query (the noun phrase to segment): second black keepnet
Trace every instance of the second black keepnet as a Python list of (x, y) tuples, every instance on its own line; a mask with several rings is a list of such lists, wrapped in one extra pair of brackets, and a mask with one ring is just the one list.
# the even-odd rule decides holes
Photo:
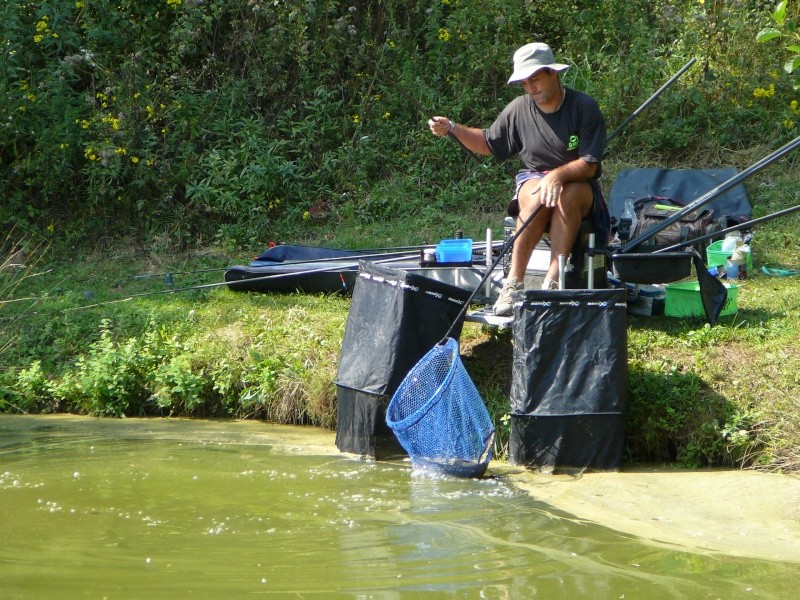
[(622, 461), (627, 382), (627, 336), (626, 289), (601, 290), (527, 291), (522, 302), (515, 306), (513, 362), (510, 400), (511, 424), (509, 455), (512, 463), (544, 470), (554, 470), (559, 468), (609, 470), (619, 469)]

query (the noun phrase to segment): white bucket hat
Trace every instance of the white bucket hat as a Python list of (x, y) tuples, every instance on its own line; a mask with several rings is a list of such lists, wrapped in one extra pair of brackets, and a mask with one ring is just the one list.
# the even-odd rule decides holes
[(515, 53), (513, 58), (514, 66), (514, 71), (508, 82), (510, 84), (522, 81), (530, 77), (538, 71), (544, 68), (549, 68), (559, 73), (567, 70), (570, 66), (564, 64), (556, 63), (552, 51), (548, 45), (543, 43), (530, 43), (518, 49)]

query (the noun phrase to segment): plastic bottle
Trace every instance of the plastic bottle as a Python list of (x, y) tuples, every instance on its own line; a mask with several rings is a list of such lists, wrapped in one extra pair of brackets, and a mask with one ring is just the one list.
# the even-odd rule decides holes
[(747, 260), (750, 250), (749, 246), (742, 244), (733, 253), (731, 259), (732, 262), (738, 265), (738, 273), (739, 279), (747, 279)]
[(743, 243), (741, 236), (738, 232), (731, 232), (725, 236), (722, 245), (721, 250), (724, 252), (732, 252), (739, 246)]
[(726, 272), (726, 279), (730, 281), (731, 280), (735, 280), (739, 278), (739, 265), (733, 261), (731, 256), (729, 256), (727, 261)]
[(625, 221), (630, 221), (629, 230), (629, 238), (634, 237), (636, 228), (638, 221), (634, 207), (633, 200), (629, 198), (625, 200), (624, 210), (621, 219), (621, 223), (625, 223)]

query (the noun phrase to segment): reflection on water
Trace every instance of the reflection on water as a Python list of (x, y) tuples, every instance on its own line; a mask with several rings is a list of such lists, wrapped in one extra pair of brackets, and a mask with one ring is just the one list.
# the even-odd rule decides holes
[(800, 570), (797, 565), (666, 550), (557, 512), (499, 478), (479, 480), (437, 480), (412, 476), (408, 464), (361, 462), (322, 448), (312, 430), (271, 428), (261, 423), (216, 423), (185, 421), (122, 421), (0, 416), (0, 598), (228, 598), (252, 595), (293, 598), (496, 598), (791, 598)]

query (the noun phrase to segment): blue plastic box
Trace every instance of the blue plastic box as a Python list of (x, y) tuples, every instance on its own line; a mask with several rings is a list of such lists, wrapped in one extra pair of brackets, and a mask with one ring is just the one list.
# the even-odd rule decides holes
[(471, 263), (472, 259), (472, 239), (443, 239), (436, 247), (436, 260), (440, 263)]

